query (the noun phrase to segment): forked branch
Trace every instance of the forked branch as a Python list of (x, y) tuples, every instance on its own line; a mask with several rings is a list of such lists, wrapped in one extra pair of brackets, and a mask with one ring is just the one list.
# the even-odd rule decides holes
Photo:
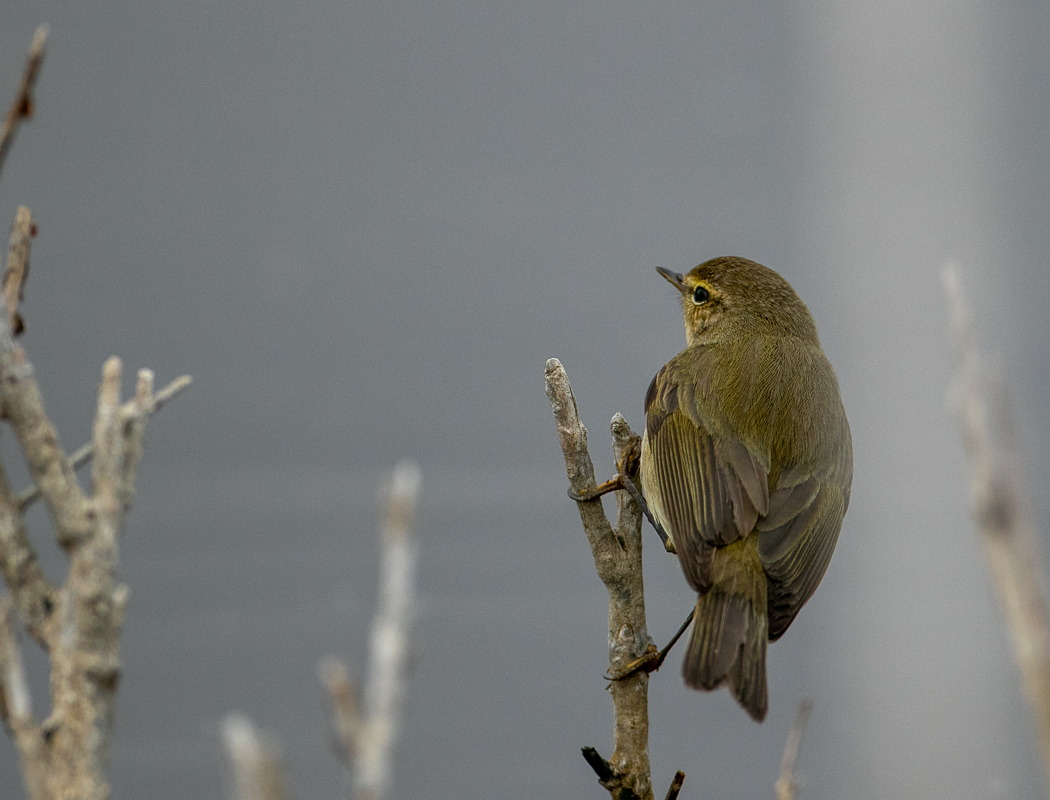
[[(618, 513), (615, 527), (606, 517), (600, 499), (578, 501), (577, 505), (598, 573), (609, 593), (608, 639), (609, 645), (609, 675), (621, 674), (626, 666), (643, 656), (651, 645), (646, 626), (642, 569), (641, 510), (637, 502), (625, 491), (616, 492)], [(592, 748), (584, 748), (584, 757), (595, 771), (601, 783), (616, 800), (651, 800), (653, 796), (648, 747), (648, 673), (639, 671), (624, 680), (612, 682), (610, 690), (614, 706), (614, 749), (612, 758), (606, 761)], [(545, 369), (546, 390), (553, 411), (571, 490), (577, 496), (588, 496), (595, 488), (594, 468), (587, 447), (587, 433), (579, 418), (578, 407), (565, 371), (558, 359), (549, 359)], [(632, 463), (628, 455), (638, 446), (639, 437), (633, 433), (621, 415), (615, 414), (611, 424), (615, 460), (618, 465)]]

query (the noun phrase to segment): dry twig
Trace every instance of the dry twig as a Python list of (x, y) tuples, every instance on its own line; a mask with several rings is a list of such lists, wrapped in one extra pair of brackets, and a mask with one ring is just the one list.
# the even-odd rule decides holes
[[(30, 800), (102, 800), (110, 795), (104, 775), (120, 668), (118, 644), (128, 589), (117, 581), (118, 539), (132, 497), (136, 470), (141, 457), (146, 416), (158, 406), (151, 371), (140, 371), (136, 397), (123, 406), (120, 399), (121, 363), (113, 357), (104, 365), (93, 432), (94, 468), (90, 495), (82, 490), (45, 410), (31, 363), (13, 337), (21, 325), (18, 309), (28, 271), (29, 240), (34, 232), (30, 211), (21, 206), (14, 226), (2, 293), (7, 313), (0, 327), (0, 417), (11, 426), (28, 465), (37, 492), (44, 500), (59, 543), (71, 560), (65, 584), (54, 588), (44, 575), (25, 529), (24, 513), (28, 503), (13, 495), (0, 465), (0, 571), (13, 597), (0, 608), (0, 684), (5, 712), (19, 755)], [(50, 659), (50, 715), (40, 724), (34, 720), (18, 651), (16, 614), (30, 635), (45, 649)], [(0, 165), (19, 121), (32, 113), (31, 89), (41, 61), (46, 28), (39, 29), (35, 37), (21, 86), (0, 133)], [(188, 378), (176, 383), (183, 389)]]
[(278, 746), (272, 738), (259, 733), (247, 718), (239, 715), (229, 715), (223, 720), (222, 735), (233, 770), (233, 797), (237, 800), (283, 800), (285, 794)]
[(970, 477), (970, 491), (976, 524), (1015, 647), (1024, 690), (1037, 722), (1042, 760), (1050, 785), (1050, 616), (1039, 548), (1039, 533), (1023, 473), (1016, 432), (1002, 380), (994, 381), (980, 368), (974, 334), (970, 324), (958, 269), (950, 264), (944, 268), (943, 279), (948, 296), (958, 363), (958, 376), (954, 396)]
[[(175, 379), (155, 394), (142, 401), (138, 396), (121, 407), (121, 416), (127, 420), (150, 416), (158, 411), (168, 402), (183, 393), (192, 383), (192, 377), (187, 374)], [(95, 448), (93, 441), (80, 446), (68, 459), (72, 469), (76, 470), (90, 462), (94, 456)], [(14, 500), (21, 512), (25, 512), (41, 495), (40, 489), (34, 484), (28, 487), (17, 495)]]
[(685, 774), (682, 770), (676, 772), (671, 784), (665, 797), (665, 800), (676, 800), (684, 784)]
[(46, 25), (42, 25), (35, 32), (21, 81), (13, 103), (7, 112), (0, 130), (0, 172), (20, 121), (33, 115), (34, 108), (32, 91), (43, 60), (48, 29)]
[(385, 493), (385, 515), (381, 539), (382, 548), (378, 602), (371, 635), (369, 672), (363, 704), (344, 664), (336, 658), (326, 658), (320, 663), (320, 677), (332, 700), (335, 747), (352, 777), (353, 795), (360, 800), (383, 800), (390, 796), (393, 772), (393, 753), (400, 730), (411, 660), (415, 612), (415, 579), (417, 548), (412, 529), (421, 480), (418, 466), (404, 461), (394, 471)]
[(19, 206), (17, 212), (10, 239), (7, 263), (0, 288), (5, 298), (9, 317), (9, 326), (14, 336), (18, 336), (24, 331), (25, 325), (19, 310), (19, 304), (24, 298), (24, 286), (28, 277), (30, 241), (35, 234), (35, 227), (32, 221), (30, 209), (24, 206)]
[[(650, 644), (646, 626), (642, 569), (641, 509), (626, 492), (617, 492), (618, 516), (614, 528), (606, 518), (600, 499), (580, 501), (577, 505), (599, 576), (608, 590), (610, 601), (608, 618), (610, 675), (620, 674), (624, 667), (644, 655)], [(612, 758), (606, 762), (591, 748), (585, 748), (585, 757), (598, 776), (600, 782), (616, 800), (653, 799), (648, 747), (648, 674), (641, 670), (624, 680), (612, 682), (611, 691), (614, 707), (614, 749)], [(565, 371), (558, 359), (549, 359), (545, 369), (546, 391), (551, 403), (572, 491), (577, 495), (586, 495), (596, 488), (593, 465), (588, 451), (586, 430), (580, 421), (577, 406)], [(615, 414), (611, 424), (616, 464), (628, 463), (627, 454), (638, 445), (639, 437), (632, 432), (621, 415)]]
[(795, 775), (795, 769), (798, 758), (802, 740), (813, 705), (813, 701), (809, 699), (803, 699), (800, 703), (794, 722), (785, 745), (779, 777), (775, 785), (775, 789), (777, 800), (794, 800), (800, 787)]

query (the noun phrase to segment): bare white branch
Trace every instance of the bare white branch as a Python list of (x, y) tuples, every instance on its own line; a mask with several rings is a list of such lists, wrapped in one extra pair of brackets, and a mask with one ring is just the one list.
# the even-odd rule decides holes
[(809, 699), (803, 699), (800, 703), (793, 725), (786, 741), (779, 777), (775, 784), (776, 800), (794, 800), (800, 787), (800, 783), (795, 774), (795, 770), (805, 730), (813, 705), (813, 701)]
[(417, 545), (411, 528), (421, 483), (420, 469), (413, 462), (403, 462), (395, 468), (386, 491), (386, 512), (381, 538), (382, 547), (377, 605), (370, 640), (370, 663), (364, 698), (365, 711), (367, 722), (358, 738), (357, 756), (354, 772), (357, 797), (379, 800), (389, 797), (392, 784), (394, 747), (399, 736), (407, 687), (416, 609), (415, 584)]
[(33, 800), (50, 800), (47, 784), (48, 767), (44, 742), (40, 727), (33, 718), (30, 693), (25, 678), (17, 637), (17, 627), (13, 605), (10, 598), (6, 596), (0, 602), (0, 716), (10, 728), (22, 759), (23, 776), (28, 796)]
[[(121, 407), (121, 415), (123, 419), (130, 420), (144, 414), (148, 416), (158, 411), (168, 402), (184, 392), (192, 383), (192, 377), (187, 374), (174, 380), (146, 401), (141, 401), (138, 396)], [(75, 470), (91, 461), (95, 452), (95, 446), (92, 441), (83, 445), (68, 458), (71, 468)], [(15, 501), (22, 513), (41, 496), (40, 489), (34, 484), (24, 490), (16, 496)], [(152, 381), (152, 371), (142, 370), (149, 373)]]
[(1023, 689), (1037, 721), (1042, 760), (1050, 783), (1050, 611), (1039, 549), (1040, 534), (1025, 479), (1018, 439), (1003, 380), (994, 378), (980, 367), (975, 337), (969, 318), (958, 267), (950, 263), (944, 267), (943, 278), (949, 302), (953, 336), (957, 350), (958, 378), (953, 397), (970, 473), (970, 491), (976, 523), (993, 578), (1012, 637), (1021, 674)]
[(222, 736), (233, 769), (233, 788), (230, 800), (283, 800), (285, 795), (281, 770), (279, 748), (272, 738), (259, 733), (247, 717), (232, 713), (224, 719), (222, 726)]

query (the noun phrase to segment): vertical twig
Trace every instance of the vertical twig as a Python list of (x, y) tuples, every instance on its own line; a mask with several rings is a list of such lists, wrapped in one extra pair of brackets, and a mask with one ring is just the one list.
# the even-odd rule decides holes
[(8, 485), (4, 471), (0, 464), (0, 572), (11, 592), (20, 617), (28, 634), (44, 647), (53, 636), (54, 618), (52, 613), (56, 603), (56, 590), (44, 574), (35, 551), (28, 537), (23, 514)]
[(2, 168), (19, 123), (24, 119), (31, 117), (34, 110), (32, 91), (43, 60), (48, 29), (46, 25), (41, 25), (35, 33), (17, 93), (15, 99), (6, 114), (0, 130), (0, 171)]
[(92, 525), (89, 515), (89, 505), (62, 447), (56, 429), (47, 417), (33, 368), (21, 347), (14, 342), (10, 329), (5, 325), (0, 325), (0, 373), (5, 378), (0, 383), (0, 401), (5, 419), (9, 422), (24, 454), (35, 484), (43, 497), (60, 545), (68, 550), (90, 534)]
[(285, 794), (278, 746), (271, 738), (259, 733), (247, 718), (239, 715), (229, 715), (223, 720), (222, 737), (227, 749), (233, 773), (232, 800), (283, 800)]
[(665, 796), (665, 800), (677, 800), (680, 792), (684, 784), (685, 774), (682, 770), (676, 772)]
[(345, 663), (338, 658), (329, 656), (321, 660), (319, 667), (319, 677), (329, 696), (332, 706), (332, 746), (335, 753), (344, 763), (347, 769), (348, 785), (353, 782), (352, 768), (358, 757), (358, 741), (365, 723), (365, 718), (361, 708), (359, 687), (355, 684)]
[[(599, 499), (578, 502), (578, 508), (599, 576), (607, 588), (610, 598), (608, 619), (610, 674), (618, 674), (628, 664), (644, 655), (650, 643), (646, 628), (641, 543), (641, 509), (626, 492), (617, 492), (618, 515), (615, 527), (609, 524)], [(607, 763), (591, 748), (584, 748), (585, 757), (598, 776), (600, 782), (616, 800), (653, 799), (648, 747), (648, 674), (640, 671), (624, 680), (613, 682), (611, 688), (614, 707), (614, 749), (612, 758)], [(578, 497), (595, 490), (594, 468), (588, 451), (586, 430), (580, 421), (576, 402), (565, 371), (558, 359), (549, 359), (545, 371), (546, 392), (552, 406), (571, 489)], [(638, 445), (639, 438), (630, 429), (621, 415), (616, 414), (611, 424), (616, 464), (626, 463), (628, 453)]]
[(40, 727), (33, 718), (30, 694), (25, 678), (17, 637), (17, 627), (13, 606), (9, 597), (4, 597), (0, 602), (0, 719), (8, 725), (13, 735), (22, 760), (24, 782), (30, 800), (47, 800), (47, 762), (43, 737)]
[(28, 276), (30, 243), (35, 231), (30, 209), (25, 206), (18, 206), (9, 243), (9, 249), (6, 267), (0, 287), (5, 299), (8, 312), (9, 329), (15, 337), (23, 332), (25, 325), (19, 311), (19, 304), (24, 298), (24, 287)]
[(800, 787), (799, 783), (795, 775), (795, 769), (807, 723), (813, 706), (813, 701), (809, 699), (804, 699), (800, 702), (797, 712), (796, 717), (785, 744), (780, 773), (775, 785), (776, 800), (794, 800)]
[(363, 704), (344, 664), (334, 657), (322, 660), (319, 673), (332, 701), (336, 749), (347, 765), (352, 777), (354, 796), (360, 800), (383, 800), (390, 796), (393, 773), (393, 753), (400, 731), (411, 661), (414, 624), (416, 610), (415, 581), (417, 546), (412, 530), (421, 481), (419, 469), (414, 463), (404, 462), (396, 467), (384, 494), (384, 522), (381, 534), (381, 560), (378, 598), (370, 642), (370, 663)]
[(1022, 461), (1002, 379), (993, 382), (981, 368), (957, 267), (951, 263), (944, 267), (943, 278), (948, 297), (958, 364), (958, 376), (954, 399), (970, 475), (970, 492), (977, 527), (1013, 641), (1024, 691), (1036, 720), (1042, 759), (1050, 787), (1050, 617), (1038, 543), (1040, 537), (1023, 473)]

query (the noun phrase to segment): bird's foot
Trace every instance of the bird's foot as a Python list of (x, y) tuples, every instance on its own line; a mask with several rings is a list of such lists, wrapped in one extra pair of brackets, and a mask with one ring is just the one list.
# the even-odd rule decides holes
[(651, 673), (659, 669), (667, 655), (667, 651), (657, 651), (654, 644), (650, 642), (644, 655), (626, 665), (623, 669), (616, 672), (609, 671), (603, 677), (607, 680), (616, 682), (625, 680), (639, 672)]
[(668, 553), (677, 554), (673, 541), (652, 514), (641, 492), (632, 480), (622, 471), (609, 480), (597, 486), (592, 490), (578, 494), (570, 487), (567, 492), (569, 497), (578, 502), (585, 502), (595, 500), (605, 494), (615, 491), (623, 490), (628, 492), (639, 505), (644, 515), (648, 520), (660, 538), (665, 549)]
[(623, 489), (624, 487), (621, 475), (617, 474), (611, 479), (597, 486), (592, 490), (578, 494), (570, 487), (568, 491), (568, 496), (572, 499), (578, 502), (583, 502), (595, 500), (605, 494), (615, 491)]
[(657, 651), (654, 644), (650, 642), (644, 655), (627, 665), (624, 669), (614, 673), (607, 672), (604, 677), (611, 681), (621, 681), (641, 671), (652, 673), (660, 668), (670, 651), (688, 628), (693, 620), (695, 613), (695, 607), (690, 612), (685, 621), (664, 648)]

